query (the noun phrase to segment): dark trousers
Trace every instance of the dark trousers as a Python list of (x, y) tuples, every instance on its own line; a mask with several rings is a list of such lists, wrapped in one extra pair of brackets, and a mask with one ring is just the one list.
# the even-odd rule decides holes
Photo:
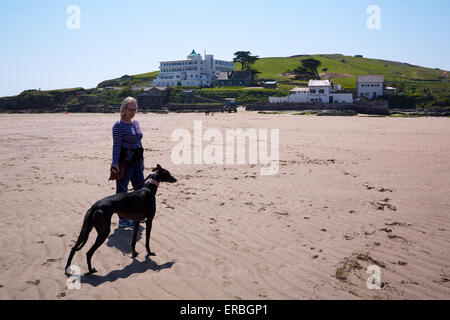
[[(124, 178), (120, 180), (116, 180), (116, 194), (121, 193), (128, 192), (128, 187), (130, 180), (135, 191), (143, 188), (145, 182), (141, 163), (136, 163), (127, 167), (124, 174)], [(119, 216), (120, 219), (124, 219), (120, 215)]]

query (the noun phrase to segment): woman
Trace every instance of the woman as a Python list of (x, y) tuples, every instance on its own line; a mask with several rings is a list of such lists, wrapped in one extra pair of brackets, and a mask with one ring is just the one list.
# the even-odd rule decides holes
[[(144, 185), (144, 173), (143, 175), (144, 165), (143, 148), (141, 142), (143, 135), (138, 122), (133, 119), (137, 111), (137, 104), (136, 99), (132, 97), (124, 99), (120, 109), (120, 114), (121, 120), (115, 123), (112, 130), (113, 134), (113, 158), (111, 170), (119, 171), (119, 164), (125, 159), (125, 171), (124, 176), (121, 180), (116, 180), (116, 193), (128, 192), (128, 185), (131, 179), (132, 186), (136, 190), (141, 189)], [(134, 227), (134, 221), (126, 219), (119, 216), (119, 228)]]

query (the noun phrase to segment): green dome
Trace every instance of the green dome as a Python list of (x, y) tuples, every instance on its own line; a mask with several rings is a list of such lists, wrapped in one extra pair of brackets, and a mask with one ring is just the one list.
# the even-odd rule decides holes
[(193, 49), (190, 55), (189, 54), (189, 58), (191, 56), (197, 56), (197, 54), (194, 49)]

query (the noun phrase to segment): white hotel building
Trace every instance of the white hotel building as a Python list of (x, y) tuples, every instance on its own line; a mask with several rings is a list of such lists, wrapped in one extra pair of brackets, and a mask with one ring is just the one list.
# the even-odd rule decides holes
[(187, 60), (167, 61), (160, 62), (160, 71), (157, 77), (153, 82), (153, 87), (168, 87), (181, 85), (182, 86), (204, 86), (208, 87), (216, 83), (218, 75), (222, 72), (230, 72), (235, 70), (234, 62), (230, 62), (221, 60), (214, 60), (214, 55), (206, 55), (203, 61), (201, 54), (197, 54), (194, 49), (191, 54), (187, 58)]

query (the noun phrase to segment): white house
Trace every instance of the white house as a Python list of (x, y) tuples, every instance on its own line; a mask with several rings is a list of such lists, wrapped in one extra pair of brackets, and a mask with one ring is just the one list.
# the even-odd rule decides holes
[(332, 101), (330, 101), (330, 95), (332, 91), (332, 87), (331, 82), (330, 80), (310, 80), (308, 85), (309, 93), (309, 102), (315, 102), (332, 103)]
[(153, 86), (167, 86), (167, 87), (180, 85), (185, 86), (210, 86), (216, 83), (218, 77), (221, 72), (229, 72), (234, 71), (235, 67), (232, 61), (215, 60), (213, 55), (206, 55), (203, 61), (201, 54), (197, 54), (194, 49), (186, 60), (166, 61), (160, 63), (160, 71), (157, 77), (153, 82)]
[(335, 92), (332, 87), (332, 80), (310, 80), (307, 88), (299, 88), (297, 87), (291, 90), (290, 91), (290, 95), (286, 97), (270, 97), (269, 100), (270, 103), (305, 103), (309, 102), (316, 103), (353, 103), (353, 95), (350, 93), (341, 93)]
[(358, 97), (364, 97), (368, 99), (373, 99), (383, 95), (384, 79), (383, 75), (366, 75), (362, 76), (357, 76), (357, 91)]
[(330, 99), (330, 103), (343, 103), (352, 104), (353, 102), (353, 94), (351, 93), (333, 93), (330, 95), (331, 101)]
[(288, 97), (288, 102), (291, 103), (295, 103), (308, 102), (309, 100), (309, 89), (307, 88), (302, 88), (296, 87), (291, 90), (290, 89), (290, 94)]
[(393, 87), (388, 87), (390, 86), (386, 87), (384, 91), (385, 95), (396, 95), (397, 93), (397, 88)]
[(294, 89), (290, 90), (290, 95), (285, 97), (269, 97), (269, 102), (272, 103), (304, 103), (309, 102), (309, 89), (307, 88), (301, 88), (295, 87)]

